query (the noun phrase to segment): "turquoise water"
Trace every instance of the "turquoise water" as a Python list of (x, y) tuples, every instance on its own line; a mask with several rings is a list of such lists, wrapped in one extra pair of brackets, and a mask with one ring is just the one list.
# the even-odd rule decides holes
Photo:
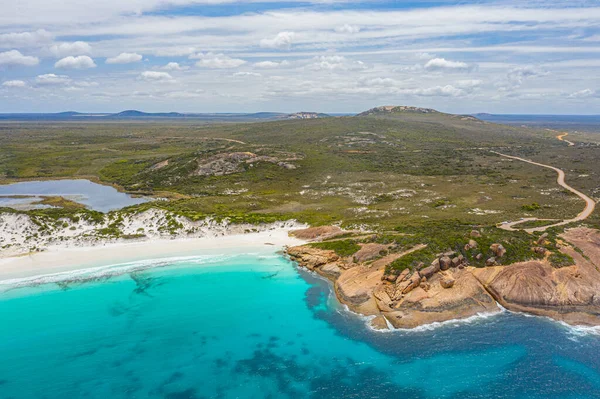
[(159, 263), (160, 267), (148, 268), (138, 262), (128, 273), (117, 275), (91, 273), (60, 282), (18, 288), (4, 287), (0, 297), (0, 398), (458, 398), (600, 398), (600, 336), (574, 331), (552, 321), (508, 313), (422, 331), (380, 333), (366, 328), (363, 320), (337, 306), (327, 282), (297, 268), (281, 256), (262, 250), (254, 254), (187, 258)]

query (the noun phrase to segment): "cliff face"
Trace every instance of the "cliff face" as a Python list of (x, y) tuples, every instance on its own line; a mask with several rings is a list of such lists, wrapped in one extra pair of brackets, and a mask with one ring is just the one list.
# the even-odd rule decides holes
[(581, 249), (582, 254), (565, 245), (561, 250), (574, 258), (576, 265), (558, 269), (551, 267), (547, 262), (539, 261), (523, 262), (501, 267), (492, 267), (474, 270), (474, 274), (495, 298), (501, 304), (508, 309), (546, 316), (573, 324), (600, 325), (600, 270), (597, 265), (600, 258), (600, 231), (586, 228), (578, 228), (567, 231), (562, 238)]
[[(372, 322), (375, 328), (387, 328), (388, 322), (396, 328), (413, 328), (421, 325), (501, 311), (497, 303), (510, 310), (518, 311), (547, 316), (573, 324), (600, 325), (600, 272), (595, 263), (600, 259), (600, 231), (588, 229), (573, 229), (565, 234), (564, 238), (584, 251), (582, 255), (566, 244), (562, 250), (576, 259), (576, 265), (562, 268), (553, 268), (547, 260), (516, 263), (506, 266), (494, 266), (479, 268), (469, 266), (462, 261), (443, 256), (428, 267), (413, 271), (406, 269), (396, 275), (385, 274), (386, 266), (400, 257), (423, 247), (417, 246), (405, 252), (386, 255), (372, 262), (363, 261), (357, 256), (340, 257), (334, 251), (318, 249), (307, 245), (288, 248), (287, 253), (302, 266), (306, 267), (333, 281), (336, 295), (340, 301), (357, 313), (375, 317)], [(368, 244), (363, 244), (360, 252), (368, 252)]]

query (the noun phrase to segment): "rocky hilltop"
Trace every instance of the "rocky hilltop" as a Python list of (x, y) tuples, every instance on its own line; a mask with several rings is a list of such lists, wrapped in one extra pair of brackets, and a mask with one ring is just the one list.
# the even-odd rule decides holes
[(287, 119), (311, 119), (324, 118), (331, 117), (328, 115), (323, 113), (311, 112), (299, 112), (295, 113), (289, 114), (284, 117)]
[(547, 234), (532, 240), (532, 253), (539, 255), (537, 260), (501, 265), (503, 258), (508, 258), (507, 249), (500, 243), (493, 243), (489, 248), (478, 248), (478, 243), (486, 240), (474, 229), (464, 244), (464, 250), (478, 253), (476, 257), (485, 253), (484, 266), (475, 267), (459, 250), (437, 254), (429, 265), (421, 264), (400, 270), (391, 267), (395, 261), (424, 249), (427, 245), (421, 244), (400, 252), (394, 252), (394, 243), (384, 244), (369, 241), (364, 235), (355, 240), (356, 246), (330, 244), (342, 241), (349, 234), (335, 227), (322, 228), (311, 228), (294, 233), (300, 238), (316, 240), (326, 239), (329, 246), (343, 248), (345, 252), (340, 255), (339, 250), (323, 249), (328, 245), (312, 244), (288, 248), (287, 254), (301, 266), (332, 280), (337, 298), (355, 312), (373, 317), (371, 323), (375, 328), (386, 329), (390, 324), (396, 328), (411, 328), (430, 323), (470, 317), (478, 314), (500, 312), (499, 304), (510, 310), (546, 316), (573, 324), (600, 325), (600, 272), (596, 265), (600, 260), (600, 231), (582, 228), (573, 229), (564, 234), (560, 243), (560, 251), (572, 256), (576, 264), (558, 268), (549, 261), (550, 252), (546, 248)]
[(401, 106), (389, 105), (387, 106), (381, 106), (370, 109), (359, 114), (356, 116), (365, 116), (385, 114), (398, 113), (409, 113), (428, 114), (439, 113), (438, 111), (433, 109), (410, 106)]

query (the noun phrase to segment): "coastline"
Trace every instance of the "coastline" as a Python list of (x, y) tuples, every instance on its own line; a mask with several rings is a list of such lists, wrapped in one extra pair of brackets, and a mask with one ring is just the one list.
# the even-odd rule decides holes
[(118, 242), (89, 246), (82, 245), (76, 246), (57, 245), (48, 247), (45, 251), (0, 259), (0, 281), (24, 278), (82, 270), (113, 264), (139, 261), (150, 259), (154, 260), (185, 256), (231, 254), (242, 253), (246, 250), (250, 250), (268, 246), (274, 249), (282, 250), (286, 245), (302, 245), (305, 241), (289, 236), (290, 228), (283, 227), (259, 232), (213, 236), (208, 236), (197, 238), (180, 238), (170, 239), (158, 238), (133, 242)]

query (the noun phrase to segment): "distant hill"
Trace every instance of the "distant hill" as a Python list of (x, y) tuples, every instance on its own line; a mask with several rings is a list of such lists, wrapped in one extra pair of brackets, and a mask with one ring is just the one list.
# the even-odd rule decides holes
[(330, 115), (322, 113), (310, 112), (300, 112), (296, 113), (285, 115), (285, 119), (308, 119), (325, 118), (330, 117)]
[(330, 117), (330, 115), (313, 112), (301, 112), (288, 114), (284, 113), (270, 112), (244, 113), (181, 113), (177, 112), (155, 113), (149, 113), (137, 110), (127, 110), (117, 113), (82, 113), (71, 111), (56, 113), (14, 113), (0, 114), (0, 120), (20, 120), (24, 121), (31, 120), (88, 120), (92, 121), (106, 119), (116, 120), (123, 119), (185, 119), (205, 121), (210, 122), (226, 121), (236, 122), (261, 121), (295, 119), (309, 119)]
[(368, 110), (357, 115), (358, 116), (382, 115), (391, 114), (407, 113), (424, 114), (441, 113), (436, 110), (428, 108), (424, 108), (409, 106), (380, 106)]
[(486, 123), (472, 115), (451, 114), (438, 111), (434, 109), (409, 106), (388, 106), (390, 105), (372, 108), (357, 115), (359, 117), (376, 117), (398, 119), (406, 121), (423, 122), (450, 123), (454, 124), (459, 122), (464, 123), (474, 123), (479, 124)]
[(175, 112), (163, 113), (148, 113), (136, 110), (126, 110), (115, 114), (111, 114), (106, 117), (113, 118), (148, 118), (146, 117), (154, 118), (158, 117), (175, 118), (185, 117), (187, 115)]
[(509, 124), (533, 124), (556, 123), (592, 123), (596, 124), (600, 123), (600, 115), (542, 115), (538, 114), (532, 115), (522, 114), (524, 115), (514, 114), (499, 114), (480, 113), (472, 115), (480, 119), (493, 122)]

